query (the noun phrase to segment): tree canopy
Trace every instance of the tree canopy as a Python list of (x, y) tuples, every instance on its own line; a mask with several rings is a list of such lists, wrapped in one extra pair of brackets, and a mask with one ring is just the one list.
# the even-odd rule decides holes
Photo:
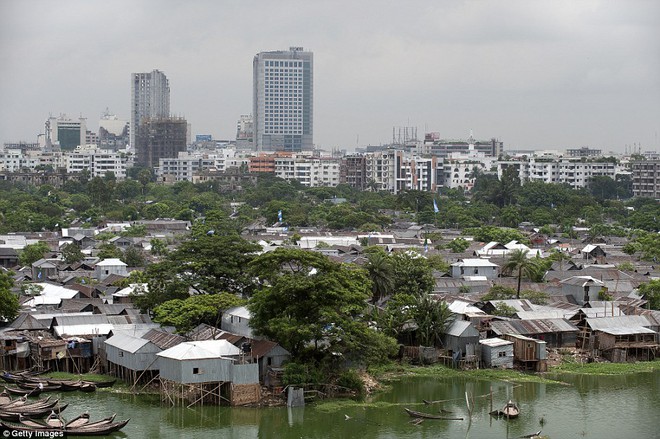
[(254, 274), (260, 281), (260, 287), (247, 303), (252, 315), (250, 324), (257, 334), (268, 336), (289, 350), (296, 359), (308, 348), (316, 357), (323, 352), (346, 353), (351, 352), (357, 354), (370, 348), (370, 341), (375, 337), (383, 337), (372, 330), (362, 318), (368, 300), (371, 296), (371, 283), (365, 270), (334, 262), (322, 254), (295, 249), (280, 249), (258, 256), (250, 265)]

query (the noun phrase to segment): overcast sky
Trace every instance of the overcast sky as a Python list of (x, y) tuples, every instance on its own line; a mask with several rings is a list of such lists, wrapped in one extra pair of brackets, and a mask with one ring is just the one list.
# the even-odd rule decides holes
[(164, 71), (171, 83), (171, 113), (187, 118), (194, 134), (211, 134), (218, 139), (234, 139), (237, 118), (252, 111), (252, 60), (255, 53), (301, 46), (314, 52), (314, 143), (325, 150), (391, 142), (393, 127), (417, 126), (419, 138), (426, 132), (439, 132), (443, 138), (466, 138), (472, 129), (476, 138), (500, 138), (507, 149), (561, 149), (585, 146), (623, 153), (625, 145), (641, 144), (642, 150), (659, 150), (660, 114), (660, 0), (591, 1), (587, 0), (407, 1), (276, 1), (64, 0), (58, 1), (0, 0), (0, 141), (35, 141), (49, 115), (86, 116), (89, 129), (97, 131), (99, 116), (107, 107), (121, 118), (129, 120), (131, 72)]

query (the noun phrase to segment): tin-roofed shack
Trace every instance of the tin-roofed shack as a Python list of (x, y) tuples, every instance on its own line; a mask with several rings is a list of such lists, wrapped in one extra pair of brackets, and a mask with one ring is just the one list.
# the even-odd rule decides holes
[(243, 405), (260, 401), (259, 371), (257, 363), (245, 364), (241, 350), (225, 340), (200, 341), (185, 342), (157, 354), (159, 359), (162, 400), (174, 404), (185, 401), (191, 404), (216, 404), (227, 403), (233, 405)]

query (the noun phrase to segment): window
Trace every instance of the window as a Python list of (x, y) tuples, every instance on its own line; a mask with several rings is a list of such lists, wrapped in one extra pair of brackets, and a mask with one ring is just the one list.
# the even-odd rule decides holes
[(506, 357), (506, 353), (505, 351), (502, 351), (498, 352), (498, 357)]
[(118, 355), (119, 357), (123, 357), (124, 352), (123, 351), (119, 351)]
[(193, 369), (193, 374), (198, 375), (196, 374), (201, 374), (201, 372), (199, 368), (195, 367)]

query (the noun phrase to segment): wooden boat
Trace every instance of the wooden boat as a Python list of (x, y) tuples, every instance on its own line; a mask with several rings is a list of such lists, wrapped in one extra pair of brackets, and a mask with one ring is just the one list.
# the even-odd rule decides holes
[(90, 416), (88, 413), (84, 413), (66, 422), (65, 427), (65, 429), (80, 427), (80, 426), (88, 424), (90, 420)]
[(28, 400), (26, 396), (21, 396), (21, 397), (4, 406), (0, 407), (0, 410), (12, 410), (19, 407), (23, 408), (28, 407), (37, 407), (54, 406), (58, 400), (52, 401), (50, 396), (43, 398), (37, 399), (36, 401), (32, 401)]
[(489, 414), (500, 417), (505, 417), (509, 419), (513, 419), (518, 417), (520, 412), (519, 408), (516, 403), (509, 400), (502, 409), (496, 410)]
[(535, 438), (540, 437), (542, 430), (539, 430), (538, 432), (530, 434), (519, 436), (519, 438), (524, 439), (531, 439)]
[(38, 388), (29, 390), (27, 389), (8, 387), (10, 386), (5, 386), (6, 391), (10, 393), (10, 394), (22, 396), (36, 396), (40, 395), (42, 391)]
[(120, 430), (128, 423), (130, 419), (122, 421), (103, 424), (98, 425), (92, 424), (83, 425), (78, 427), (65, 429), (61, 428), (48, 428), (38, 429), (19, 424), (15, 424), (4, 422), (0, 422), (0, 426), (5, 430), (26, 431), (32, 431), (47, 432), (60, 433), (64, 432), (68, 436), (100, 436), (109, 434)]
[(6, 389), (6, 385), (5, 388), (0, 394), (0, 407), (1, 407), (12, 402), (12, 399), (9, 392)]
[(94, 384), (82, 384), (79, 388), (80, 391), (88, 393), (93, 392), (95, 392), (97, 388)]
[(97, 381), (87, 381), (83, 380), (83, 383), (89, 384), (93, 384), (96, 388), (104, 388), (111, 387), (115, 384), (116, 380), (117, 379), (112, 379), (114, 380), (95, 382)]
[(21, 416), (28, 418), (41, 418), (45, 416), (54, 411), (57, 413), (61, 413), (63, 411), (68, 407), (67, 403), (52, 407), (46, 407), (29, 410), (12, 412), (0, 412), (0, 419), (4, 421), (16, 422), (20, 421)]
[(11, 383), (15, 383), (21, 381), (23, 381), (24, 378), (21, 376), (12, 374), (8, 372), (4, 371), (1, 375), (0, 373), (0, 378), (6, 382)]
[(61, 385), (37, 383), (17, 382), (18, 387), (28, 390), (40, 389), (43, 392), (61, 390)]
[(48, 386), (59, 386), (59, 390), (64, 391), (72, 391), (79, 390), (80, 386), (82, 385), (81, 381), (76, 381), (56, 380), (48, 380)]
[(441, 415), (438, 415), (427, 413), (415, 411), (407, 408), (403, 408), (409, 415), (410, 416), (414, 418), (434, 419), (447, 420), (463, 420), (463, 418), (449, 417)]

